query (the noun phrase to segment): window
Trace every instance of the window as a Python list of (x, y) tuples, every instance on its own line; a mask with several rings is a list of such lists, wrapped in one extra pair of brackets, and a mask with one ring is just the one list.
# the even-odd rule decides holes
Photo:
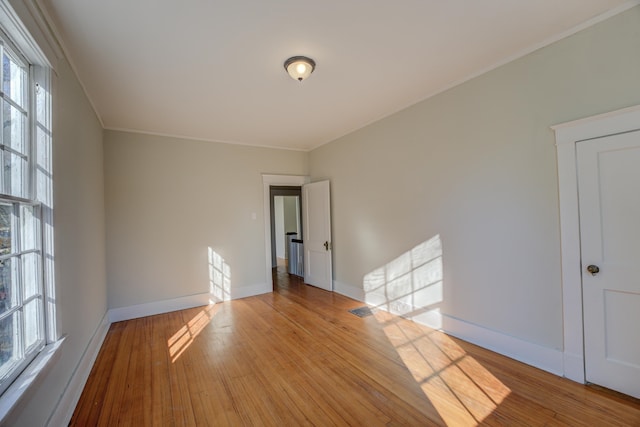
[(42, 223), (42, 206), (36, 195), (36, 172), (38, 168), (36, 154), (37, 144), (32, 135), (40, 133), (35, 115), (39, 88), (35, 81), (31, 67), (12, 45), (7, 36), (0, 32), (0, 56), (3, 64), (0, 70), (0, 118), (2, 125), (0, 136), (0, 164), (2, 168), (0, 175), (0, 393), (4, 392), (11, 383), (38, 354), (46, 344), (42, 243), (43, 230)]

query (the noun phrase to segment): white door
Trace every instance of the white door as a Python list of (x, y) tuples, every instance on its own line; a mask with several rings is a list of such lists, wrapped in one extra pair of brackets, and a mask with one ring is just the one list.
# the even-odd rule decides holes
[(302, 190), (303, 212), (303, 219), (304, 275), (305, 283), (331, 291), (333, 291), (332, 268), (331, 228), (330, 215), (330, 191), (329, 180), (304, 185)]
[(583, 295), (585, 354), (586, 381), (640, 398), (640, 282), (640, 131), (577, 142), (577, 150)]

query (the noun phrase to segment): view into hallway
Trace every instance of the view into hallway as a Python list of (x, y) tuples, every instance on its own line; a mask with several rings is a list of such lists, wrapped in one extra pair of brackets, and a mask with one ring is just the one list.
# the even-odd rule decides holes
[(348, 311), (364, 305), (344, 296), (305, 285), (300, 277), (289, 275), (283, 265), (273, 271), (274, 289), (272, 293), (112, 324), (73, 416), (71, 425), (172, 425), (181, 426), (204, 425), (287, 425), (420, 425), (512, 425), (625, 426), (640, 425), (640, 401), (569, 381), (385, 312), (373, 310), (371, 315), (359, 317)]

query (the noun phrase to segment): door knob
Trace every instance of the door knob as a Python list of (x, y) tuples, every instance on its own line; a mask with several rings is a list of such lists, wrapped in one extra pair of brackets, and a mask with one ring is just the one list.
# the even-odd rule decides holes
[(594, 265), (590, 265), (587, 267), (587, 271), (593, 276), (597, 274), (600, 270), (598, 266)]

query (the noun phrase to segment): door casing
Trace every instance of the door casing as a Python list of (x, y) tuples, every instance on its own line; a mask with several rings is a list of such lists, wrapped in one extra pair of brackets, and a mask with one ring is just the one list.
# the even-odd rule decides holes
[(557, 158), (560, 220), (562, 282), (564, 347), (563, 352), (563, 373), (565, 377), (581, 383), (586, 382), (584, 354), (581, 257), (578, 198), (576, 147), (577, 142), (636, 130), (640, 130), (640, 105), (557, 125), (551, 127), (555, 133)]
[(271, 227), (270, 186), (293, 186), (300, 187), (311, 181), (308, 176), (292, 175), (282, 175), (262, 174), (263, 184), (263, 210), (265, 237), (265, 252), (266, 256), (265, 267), (265, 283), (270, 284), (273, 290), (272, 267), (272, 251), (271, 247), (272, 237)]
[[(637, 259), (640, 254), (637, 244), (640, 236), (636, 226), (638, 218), (631, 212), (640, 211), (640, 201), (637, 190), (640, 179), (640, 130), (579, 142), (577, 155), (580, 211), (583, 311), (586, 382), (593, 383), (636, 397), (640, 397), (640, 368), (638, 364), (639, 348), (635, 329), (640, 321), (640, 287), (637, 280), (639, 273)], [(593, 274), (587, 272), (588, 265), (592, 268)]]

